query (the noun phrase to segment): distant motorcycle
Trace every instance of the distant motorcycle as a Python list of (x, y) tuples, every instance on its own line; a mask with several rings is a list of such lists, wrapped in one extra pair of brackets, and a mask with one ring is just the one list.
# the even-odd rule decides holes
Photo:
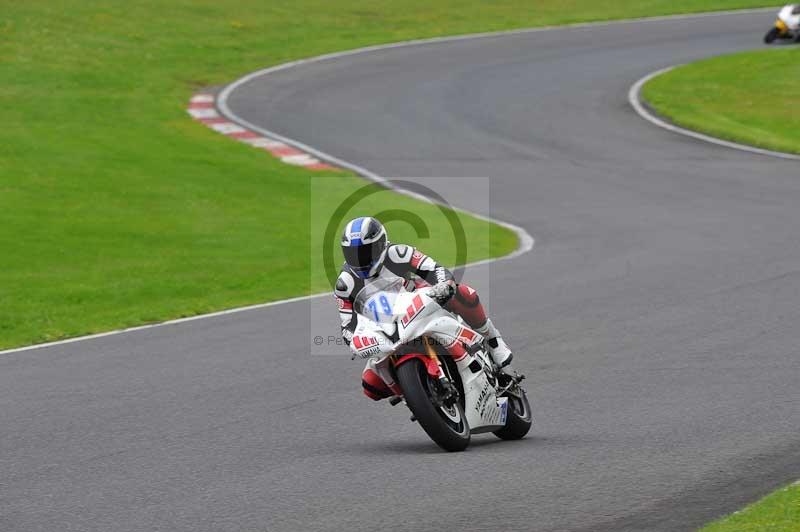
[[(403, 279), (380, 279), (364, 288), (354, 301), (354, 309), (361, 317), (353, 337), (353, 344), (359, 351), (359, 355), (375, 357), (377, 371), (395, 393), (391, 404), (405, 403), (411, 411), (412, 417), (439, 446), (448, 451), (461, 451), (469, 445), (471, 433), (492, 432), (501, 439), (512, 440), (524, 438), (532, 424), (531, 410), (525, 391), (520, 384), (523, 376), (516, 374), (509, 376), (502, 373), (482, 346), (482, 337), (459, 318), (440, 306), (429, 288), (406, 293)], [(469, 347), (469, 354), (456, 362), (442, 346), (456, 341)]]
[(779, 13), (773, 27), (768, 31), (764, 37), (764, 42), (769, 45), (777, 39), (783, 39), (785, 40), (792, 39), (796, 42), (800, 42), (800, 4), (790, 4), (783, 7)]

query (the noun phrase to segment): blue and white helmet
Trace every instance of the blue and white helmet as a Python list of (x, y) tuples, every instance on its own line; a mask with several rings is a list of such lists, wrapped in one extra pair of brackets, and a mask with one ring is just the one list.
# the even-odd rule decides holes
[(345, 260), (351, 269), (358, 277), (365, 279), (377, 275), (384, 261), (388, 246), (387, 236), (385, 228), (377, 219), (369, 217), (359, 217), (349, 222), (346, 226), (341, 239), (341, 244)]

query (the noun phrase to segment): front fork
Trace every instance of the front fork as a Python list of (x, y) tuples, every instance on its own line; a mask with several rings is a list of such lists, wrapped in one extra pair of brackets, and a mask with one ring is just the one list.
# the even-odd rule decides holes
[(439, 406), (451, 406), (459, 397), (459, 393), (448, 374), (449, 373), (445, 367), (445, 363), (441, 360), (434, 346), (434, 340), (426, 336), (423, 339), (426, 355), (436, 363), (439, 369), (437, 397), (433, 397), (434, 401), (440, 402)]
[[(448, 374), (449, 372), (440, 358), (434, 346), (434, 340), (424, 336), (422, 340), (425, 352), (423, 360), (421, 353), (409, 356), (413, 358), (419, 358), (425, 365), (427, 374), (434, 388), (431, 392), (431, 400), (438, 406), (450, 407), (459, 397), (459, 393)], [(393, 406), (403, 402), (402, 391), (396, 385), (390, 387), (395, 395), (389, 401)], [(386, 358), (396, 368), (399, 364), (406, 363), (406, 356), (396, 354)]]

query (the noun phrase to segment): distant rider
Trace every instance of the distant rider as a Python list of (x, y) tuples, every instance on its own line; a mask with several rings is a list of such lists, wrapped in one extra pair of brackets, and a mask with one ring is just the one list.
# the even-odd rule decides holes
[[(376, 218), (360, 217), (348, 222), (341, 239), (341, 244), (345, 261), (336, 283), (334, 292), (340, 313), (343, 340), (356, 352), (351, 344), (359, 316), (353, 310), (353, 304), (360, 291), (367, 285), (379, 277), (385, 278), (398, 277), (408, 281), (411, 290), (424, 286), (435, 286), (436, 299), (448, 310), (462, 317), (469, 326), (485, 338), (485, 347), (497, 365), (510, 374), (511, 370), (509, 364), (514, 356), (491, 321), (487, 316), (476, 291), (465, 284), (455, 284), (453, 273), (410, 245), (388, 243), (386, 229)], [(364, 393), (375, 401), (394, 395), (382, 378), (376, 373), (374, 359), (370, 359), (362, 375), (362, 385)]]

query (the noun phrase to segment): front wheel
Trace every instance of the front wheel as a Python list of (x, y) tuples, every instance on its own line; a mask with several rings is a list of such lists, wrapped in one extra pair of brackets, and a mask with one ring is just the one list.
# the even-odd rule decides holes
[(765, 34), (764, 39), (764, 43), (770, 44), (776, 40), (780, 36), (780, 31), (777, 27), (773, 27)]
[(507, 421), (505, 427), (492, 433), (504, 440), (515, 440), (523, 438), (529, 431), (533, 422), (530, 405), (525, 392), (519, 385), (514, 391), (510, 391), (504, 395), (508, 400)]
[(421, 361), (417, 359), (411, 359), (397, 368), (397, 379), (402, 390), (407, 404), (419, 423), (432, 440), (443, 449), (449, 451), (462, 451), (470, 444), (470, 431), (463, 409), (458, 400), (449, 406), (437, 406), (434, 397), (436, 397), (435, 384)]

